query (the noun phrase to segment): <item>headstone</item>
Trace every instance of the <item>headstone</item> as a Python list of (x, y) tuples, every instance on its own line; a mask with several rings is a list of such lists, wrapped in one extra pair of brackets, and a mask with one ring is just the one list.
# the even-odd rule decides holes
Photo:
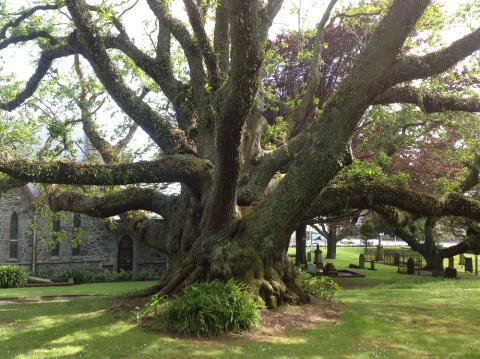
[(337, 276), (338, 274), (338, 272), (335, 267), (333, 263), (327, 263), (325, 266), (324, 271), (325, 275), (332, 276)]
[(307, 262), (310, 262), (308, 263), (312, 262), (312, 257), (311, 252), (307, 252)]
[(455, 258), (451, 257), (449, 258), (448, 259), (448, 267), (450, 268), (454, 268), (454, 259)]
[(453, 279), (457, 278), (457, 271), (456, 269), (452, 267), (449, 267), (445, 269), (445, 277), (451, 279)]
[(313, 262), (317, 267), (318, 268), (323, 267), (322, 258), (322, 252), (320, 249), (318, 243), (314, 252), (314, 262)]
[(465, 257), (463, 253), (462, 252), (459, 256), (459, 264), (460, 266), (464, 266), (465, 264)]
[(376, 270), (375, 267), (375, 260), (371, 260), (370, 262), (370, 266), (369, 270)]
[(468, 272), (473, 273), (473, 259), (470, 257), (466, 257), (464, 258), (465, 264), (464, 262), (465, 268), (465, 272)]
[(382, 245), (378, 245), (377, 247), (375, 260), (378, 261), (383, 261), (384, 259), (384, 250)]
[(361, 269), (365, 269), (365, 256), (364, 254), (360, 254), (359, 257), (359, 268)]
[(407, 261), (407, 274), (412, 275), (416, 274), (415, 273), (415, 263), (413, 258), (411, 256)]
[(308, 264), (307, 262), (307, 267), (308, 273), (312, 275), (316, 275), (317, 274), (317, 270), (316, 265), (312, 264), (314, 263), (309, 262)]

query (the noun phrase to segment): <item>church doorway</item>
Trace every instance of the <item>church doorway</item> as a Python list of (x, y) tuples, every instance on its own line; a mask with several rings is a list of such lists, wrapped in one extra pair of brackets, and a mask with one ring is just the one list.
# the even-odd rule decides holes
[(132, 271), (133, 267), (133, 242), (130, 236), (125, 236), (119, 241), (118, 248), (118, 256), (117, 271), (120, 272), (121, 270), (126, 271)]

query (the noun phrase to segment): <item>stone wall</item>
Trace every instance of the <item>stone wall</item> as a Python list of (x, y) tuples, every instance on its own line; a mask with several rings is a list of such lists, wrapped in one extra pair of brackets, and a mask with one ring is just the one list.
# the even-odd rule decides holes
[[(74, 237), (73, 213), (62, 213), (60, 223), (60, 229), (63, 235), (59, 245), (58, 255), (52, 255), (52, 225), (45, 222), (53, 219), (37, 218), (36, 245), (36, 273), (51, 276), (61, 273), (73, 268), (89, 270), (99, 274), (106, 270), (117, 271), (118, 241), (126, 234), (121, 225), (114, 232), (108, 228), (102, 220), (81, 215), (81, 232), (80, 251), (78, 255), (74, 254), (71, 241)], [(14, 189), (0, 196), (0, 264), (15, 264), (24, 266), (32, 272), (32, 253), (34, 232), (31, 225), (34, 219), (33, 212), (28, 193), (21, 189)], [(153, 278), (160, 278), (164, 275), (168, 261), (165, 255), (134, 240), (133, 261), (133, 276), (140, 274)], [(13, 212), (17, 213), (19, 226), (18, 243), (18, 258), (10, 258), (10, 234), (11, 220)]]

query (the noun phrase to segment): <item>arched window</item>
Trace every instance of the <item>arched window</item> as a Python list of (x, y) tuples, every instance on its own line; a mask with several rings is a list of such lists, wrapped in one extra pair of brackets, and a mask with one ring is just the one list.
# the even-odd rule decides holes
[(19, 233), (18, 226), (18, 215), (14, 212), (11, 217), (10, 228), (10, 258), (18, 258), (18, 231)]
[(79, 238), (76, 237), (80, 235), (81, 222), (81, 218), (80, 214), (76, 213), (73, 217), (73, 239), (75, 240), (73, 245), (72, 246), (72, 256), (77, 256), (81, 255)]
[(55, 246), (52, 249), (51, 255), (54, 256), (59, 256), (59, 235), (61, 223), (60, 225), (60, 219), (56, 218), (54, 218), (52, 224), (52, 238), (55, 242)]

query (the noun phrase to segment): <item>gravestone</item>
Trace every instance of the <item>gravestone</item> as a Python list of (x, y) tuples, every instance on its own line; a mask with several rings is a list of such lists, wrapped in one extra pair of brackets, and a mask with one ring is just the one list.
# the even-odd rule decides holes
[(400, 262), (400, 255), (399, 253), (395, 253), (394, 258), (394, 264), (395, 266), (399, 266)]
[(454, 268), (454, 259), (455, 258), (451, 257), (449, 258), (448, 259), (448, 267), (450, 268)]
[(364, 254), (360, 254), (359, 257), (359, 268), (361, 269), (365, 269), (365, 256)]
[(312, 257), (311, 252), (307, 252), (307, 262), (312, 262)]
[(473, 273), (473, 259), (470, 257), (466, 257), (464, 258), (465, 262), (464, 264), (465, 266), (465, 272), (468, 272)]
[(320, 249), (318, 243), (314, 252), (314, 262), (313, 262), (317, 267), (318, 268), (323, 268), (322, 256), (322, 252)]
[(335, 267), (333, 263), (327, 263), (325, 266), (324, 270), (324, 274), (330, 276), (338, 276), (338, 272)]
[(384, 259), (384, 250), (382, 245), (378, 245), (377, 248), (375, 260), (378, 261), (383, 261)]
[(375, 260), (371, 260), (370, 262), (370, 266), (369, 270), (376, 270), (375, 267)]
[(307, 269), (309, 274), (313, 275), (317, 275), (317, 270), (316, 265), (313, 265), (315, 264), (309, 262), (308, 264), (307, 262)]
[(462, 252), (459, 256), (459, 264), (460, 266), (464, 266), (465, 264), (465, 257), (463, 253)]
[(411, 256), (407, 261), (407, 274), (412, 275), (416, 274), (415, 273), (415, 262), (413, 258)]
[(451, 279), (453, 279), (457, 278), (457, 271), (456, 269), (452, 267), (449, 267), (445, 269), (445, 277)]

